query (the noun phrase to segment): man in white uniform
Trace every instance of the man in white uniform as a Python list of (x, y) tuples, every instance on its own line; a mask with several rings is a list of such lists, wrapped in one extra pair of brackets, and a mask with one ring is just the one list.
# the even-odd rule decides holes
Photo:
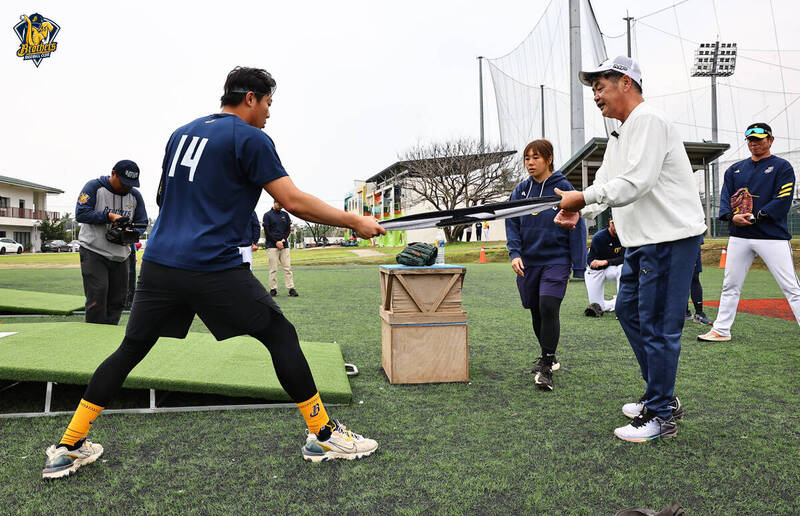
[(620, 439), (636, 442), (677, 435), (676, 417), (680, 417), (682, 409), (673, 394), (686, 306), (694, 265), (702, 235), (706, 230), (700, 198), (692, 174), (692, 168), (679, 134), (663, 114), (644, 101), (641, 88), (642, 80), (639, 65), (629, 57), (619, 56), (604, 62), (596, 69), (580, 73), (581, 82), (592, 87), (595, 102), (603, 116), (620, 120), (623, 124), (611, 134), (603, 161), (593, 184), (584, 191), (555, 192), (562, 196), (561, 210), (553, 221), (563, 227), (574, 227), (583, 208), (583, 217), (593, 217), (610, 206), (620, 241), (626, 250), (616, 308), (616, 314), (638, 361), (647, 390), (639, 402), (623, 404), (623, 413), (632, 419), (630, 424), (617, 428), (614, 433)]
[[(790, 243), (791, 236), (787, 226), (787, 215), (791, 207), (795, 182), (794, 170), (789, 162), (771, 154), (770, 148), (774, 140), (770, 126), (764, 123), (754, 123), (747, 128), (745, 134), (752, 157), (734, 164), (725, 172), (720, 200), (719, 218), (730, 222), (726, 265), (718, 314), (711, 330), (697, 339), (701, 341), (729, 341), (744, 279), (756, 255), (763, 259), (789, 303), (796, 319), (800, 324), (800, 283), (794, 268)], [(752, 213), (731, 208), (731, 196), (744, 187), (753, 197)]]

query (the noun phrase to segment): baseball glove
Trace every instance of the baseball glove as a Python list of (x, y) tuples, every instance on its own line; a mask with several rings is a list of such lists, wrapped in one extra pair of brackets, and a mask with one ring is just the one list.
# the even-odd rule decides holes
[(428, 266), (434, 264), (438, 253), (438, 249), (430, 244), (414, 242), (409, 244), (403, 251), (396, 256), (397, 263), (409, 266)]
[(747, 187), (739, 188), (731, 197), (730, 200), (731, 211), (733, 215), (750, 213), (751, 215), (753, 212), (753, 198)]

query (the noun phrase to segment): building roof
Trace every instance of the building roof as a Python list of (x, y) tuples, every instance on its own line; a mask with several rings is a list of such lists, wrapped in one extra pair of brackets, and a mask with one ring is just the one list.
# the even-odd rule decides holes
[[(399, 161), (393, 164), (367, 179), (366, 182), (380, 183), (387, 178), (392, 176), (404, 170), (409, 168), (409, 165), (429, 161), (429, 159), (413, 160)], [(497, 163), (503, 158), (517, 152), (510, 149), (510, 151), (504, 151), (488, 153), (483, 154), (491, 159), (491, 164)], [(480, 154), (469, 154), (471, 155), (455, 156), (451, 159), (456, 162), (462, 160), (473, 159)]]
[[(595, 137), (590, 140), (563, 165), (558, 169), (563, 173), (576, 189), (583, 189), (587, 186), (593, 184), (595, 175), (602, 162), (608, 139), (604, 137)], [(701, 170), (718, 158), (731, 146), (726, 143), (700, 142), (684, 142), (684, 146), (694, 171)], [(582, 164), (586, 164), (587, 174), (587, 183), (583, 185), (582, 170)]]
[(63, 194), (65, 192), (63, 190), (53, 187), (38, 184), (23, 180), (5, 176), (0, 176), (0, 183), (7, 184), (43, 191), (47, 193), (59, 194)]

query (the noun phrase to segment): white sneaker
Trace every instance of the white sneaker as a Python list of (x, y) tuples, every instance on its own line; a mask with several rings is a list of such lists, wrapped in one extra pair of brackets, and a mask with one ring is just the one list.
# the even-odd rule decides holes
[(677, 434), (677, 424), (672, 416), (665, 420), (644, 409), (642, 413), (634, 418), (630, 424), (615, 429), (614, 434), (619, 438), (631, 442), (642, 442), (652, 440), (660, 437), (667, 438), (675, 437)]
[(632, 419), (636, 417), (641, 413), (644, 408), (644, 404), (641, 401), (633, 403), (627, 403), (622, 406), (622, 411), (624, 415)]
[(369, 439), (347, 430), (345, 426), (336, 419), (332, 419), (325, 428), (329, 429), (330, 437), (322, 442), (316, 434), (309, 433), (302, 451), (304, 460), (316, 463), (338, 458), (348, 460), (359, 459), (373, 453), (379, 445), (375, 440)]
[(70, 451), (66, 446), (51, 445), (46, 451), (47, 458), (42, 473), (42, 478), (47, 479), (54, 479), (69, 476), (75, 473), (79, 467), (95, 462), (103, 453), (103, 448), (101, 445), (85, 440), (79, 449)]
[[(632, 403), (627, 403), (622, 406), (622, 411), (624, 415), (632, 419), (640, 415), (644, 409), (644, 404), (645, 396), (643, 395), (638, 402)], [(672, 411), (672, 416), (676, 419), (681, 419), (684, 415), (684, 409), (678, 397), (674, 395), (668, 405)]]
[(731, 335), (726, 336), (719, 333), (712, 329), (708, 332), (702, 335), (697, 336), (697, 341), (716, 342), (720, 342), (731, 341)]
[(617, 298), (617, 295), (615, 295), (609, 300), (605, 302), (611, 307), (606, 309), (607, 312), (611, 312), (615, 311), (615, 306)]

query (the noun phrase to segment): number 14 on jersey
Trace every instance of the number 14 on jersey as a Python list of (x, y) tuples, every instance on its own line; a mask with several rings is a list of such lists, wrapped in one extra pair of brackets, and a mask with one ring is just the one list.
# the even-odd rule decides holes
[[(188, 181), (192, 183), (196, 168), (201, 158), (204, 148), (208, 141), (208, 138), (201, 138), (197, 136), (193, 136), (180, 162), (180, 166), (185, 166), (189, 168)], [(188, 136), (189, 135), (182, 135), (174, 155), (172, 159), (168, 176), (174, 177), (177, 162)]]

